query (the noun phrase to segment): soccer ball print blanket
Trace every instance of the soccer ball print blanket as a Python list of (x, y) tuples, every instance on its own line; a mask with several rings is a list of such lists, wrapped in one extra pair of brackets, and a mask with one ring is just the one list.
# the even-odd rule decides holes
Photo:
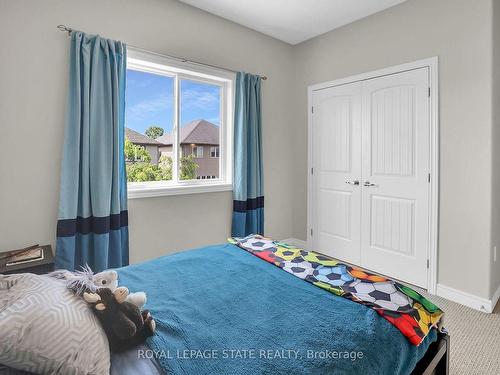
[(414, 345), (419, 345), (424, 339), (433, 327), (437, 326), (444, 313), (438, 307), (414, 290), (393, 280), (378, 275), (372, 274), (355, 267), (343, 263), (325, 255), (291, 246), (259, 235), (251, 235), (244, 238), (232, 238), (228, 240), (239, 247), (297, 277), (335, 294), (374, 309), (377, 313), (395, 326)]

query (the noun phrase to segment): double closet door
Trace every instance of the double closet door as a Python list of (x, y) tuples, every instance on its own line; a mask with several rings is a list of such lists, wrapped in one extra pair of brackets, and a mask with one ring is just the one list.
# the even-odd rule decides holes
[(429, 240), (430, 148), (429, 82), (428, 67), (408, 71), (314, 91), (312, 95), (312, 185), (311, 236), (313, 249), (355, 265), (426, 288), (427, 282)]

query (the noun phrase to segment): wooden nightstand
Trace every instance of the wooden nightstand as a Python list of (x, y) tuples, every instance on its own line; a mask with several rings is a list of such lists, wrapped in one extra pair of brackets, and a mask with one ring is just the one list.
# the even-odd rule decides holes
[(44, 254), (43, 259), (35, 261), (8, 266), (5, 264), (9, 261), (2, 257), (7, 253), (0, 253), (0, 274), (28, 273), (41, 274), (45, 274), (54, 271), (54, 258), (50, 244), (44, 246), (40, 246)]

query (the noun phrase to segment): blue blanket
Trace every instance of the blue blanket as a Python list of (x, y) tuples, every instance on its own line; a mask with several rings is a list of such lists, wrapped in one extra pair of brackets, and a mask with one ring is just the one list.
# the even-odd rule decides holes
[(159, 258), (151, 261), (118, 269), (120, 285), (125, 285), (132, 291), (144, 290), (148, 296), (147, 308), (151, 311), (157, 323), (157, 334), (147, 340), (166, 373), (171, 374), (372, 374), (409, 374), (428, 348), (438, 338), (434, 329), (419, 347), (410, 344), (396, 328), (371, 309), (335, 295), (293, 276), (234, 245), (226, 244), (206, 247)]

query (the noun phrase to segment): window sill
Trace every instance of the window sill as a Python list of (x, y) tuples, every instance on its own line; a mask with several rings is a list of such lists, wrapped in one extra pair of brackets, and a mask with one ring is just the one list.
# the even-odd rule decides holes
[(134, 186), (128, 185), (127, 189), (128, 193), (128, 199), (144, 198), (153, 197), (179, 195), (205, 193), (228, 191), (232, 191), (232, 184), (223, 183), (219, 182), (215, 183), (208, 183), (203, 183), (197, 184), (173, 185), (157, 185), (153, 184)]

